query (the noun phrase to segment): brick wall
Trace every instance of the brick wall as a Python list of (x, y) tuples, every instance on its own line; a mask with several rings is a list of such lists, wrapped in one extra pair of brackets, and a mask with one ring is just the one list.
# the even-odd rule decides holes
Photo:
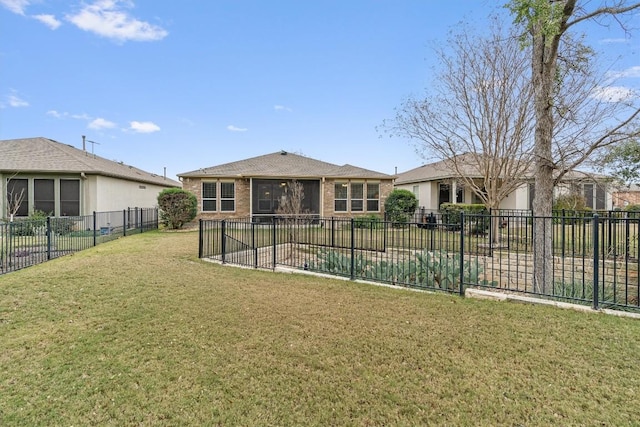
[[(360, 216), (372, 214), (380, 215), (382, 218), (384, 215), (384, 203), (387, 197), (393, 189), (393, 183), (391, 180), (379, 181), (371, 181), (379, 184), (380, 188), (379, 211), (371, 212), (366, 212), (366, 199), (364, 203), (364, 211), (360, 212), (334, 212), (335, 192), (335, 183), (348, 181), (350, 180), (338, 179), (326, 179), (323, 185), (323, 204), (321, 216), (328, 217), (347, 217)], [(362, 180), (357, 180), (357, 182), (362, 182)]]
[[(235, 212), (202, 212), (202, 178), (184, 178), (182, 188), (195, 194), (198, 200), (197, 211), (197, 215), (196, 219), (214, 219), (237, 218), (247, 218), (250, 213), (250, 179), (239, 179), (235, 180)], [(215, 180), (217, 182), (229, 182), (229, 180)], [(205, 182), (213, 182), (215, 181), (207, 178)]]
[[(247, 218), (250, 214), (251, 195), (250, 186), (250, 179), (239, 179), (235, 180), (236, 207), (235, 212), (202, 212), (202, 178), (184, 178), (182, 188), (195, 194), (198, 200), (197, 213), (197, 219)], [(373, 213), (382, 216), (384, 215), (384, 203), (388, 195), (393, 189), (393, 184), (391, 180), (379, 181), (372, 181), (380, 184), (379, 212), (366, 212), (366, 199), (364, 205), (365, 212), (334, 212), (334, 191), (335, 179), (326, 179), (321, 185), (321, 190), (323, 193), (323, 205), (321, 209), (320, 215), (327, 217), (347, 217), (367, 215)], [(228, 180), (216, 180), (219, 182), (228, 182)], [(207, 183), (215, 180), (206, 179)], [(337, 181), (343, 182), (346, 180), (342, 179)]]

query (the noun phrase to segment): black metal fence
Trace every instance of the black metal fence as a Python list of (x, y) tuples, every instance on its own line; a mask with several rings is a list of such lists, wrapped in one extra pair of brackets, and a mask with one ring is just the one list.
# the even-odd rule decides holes
[[(396, 224), (388, 221), (365, 219), (323, 218), (312, 221), (296, 218), (276, 218), (271, 224), (261, 224), (245, 220), (200, 220), (199, 256), (248, 267), (273, 269), (280, 266), (415, 288), (463, 294), (468, 287), (514, 292), (590, 305), (595, 308), (640, 309), (640, 217), (633, 215), (600, 216), (599, 214), (535, 218), (530, 215), (511, 215), (507, 212), (449, 215), (433, 212), (433, 221)], [(551, 233), (550, 251), (539, 257), (534, 257), (534, 234)], [(537, 269), (544, 272), (544, 280), (534, 274), (536, 262), (543, 264)]]
[(11, 222), (0, 222), (0, 274), (2, 274), (34, 265), (52, 259), (83, 250), (120, 237), (158, 229), (158, 210), (154, 208), (129, 208), (121, 211), (97, 212), (87, 216), (32, 218), (18, 218)]

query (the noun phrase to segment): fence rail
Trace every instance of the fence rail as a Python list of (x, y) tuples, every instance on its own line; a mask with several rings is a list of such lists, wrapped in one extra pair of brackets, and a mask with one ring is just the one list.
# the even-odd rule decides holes
[(83, 250), (120, 237), (144, 232), (158, 228), (158, 210), (154, 208), (129, 208), (121, 211), (95, 212), (88, 216), (33, 218), (22, 218), (9, 222), (0, 222), (0, 274), (6, 273), (44, 262), (62, 256)]
[[(199, 256), (248, 267), (273, 269), (281, 266), (409, 287), (463, 294), (466, 287), (474, 287), (529, 294), (588, 305), (626, 310), (640, 310), (640, 217), (633, 215), (600, 216), (599, 214), (537, 218), (530, 215), (509, 215), (505, 213), (448, 215), (432, 212), (432, 220), (399, 224), (381, 220), (322, 218), (311, 221), (299, 218), (275, 218), (272, 223), (264, 224), (243, 220), (200, 220)], [(535, 233), (551, 233), (551, 251), (536, 261), (533, 242)], [(551, 279), (542, 283), (536, 282), (534, 263), (541, 260), (545, 277)]]

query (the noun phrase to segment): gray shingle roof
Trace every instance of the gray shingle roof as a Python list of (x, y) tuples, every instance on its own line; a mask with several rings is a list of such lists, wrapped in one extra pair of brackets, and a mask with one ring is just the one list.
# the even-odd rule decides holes
[[(453, 178), (457, 177), (453, 164), (453, 160), (449, 159), (423, 165), (399, 174), (396, 180), (396, 184), (407, 184)], [(481, 178), (484, 176), (481, 172), (478, 165), (478, 160), (473, 158), (474, 154), (469, 153), (458, 155), (457, 160), (458, 167), (467, 177), (474, 178)], [(600, 180), (605, 180), (609, 178), (605, 175), (574, 170), (566, 173), (561, 181)], [(523, 174), (522, 178), (526, 180), (532, 180), (534, 177), (534, 171), (531, 165), (527, 172)]]
[(5, 140), (0, 140), (0, 171), (13, 172), (46, 173), (82, 173), (107, 176), (169, 187), (181, 187), (181, 184), (177, 181), (144, 171), (135, 167), (102, 158), (75, 147), (42, 137)]
[(348, 178), (386, 179), (393, 179), (393, 176), (361, 168), (347, 164), (341, 166), (317, 160), (296, 154), (281, 151), (277, 152), (189, 172), (178, 174), (179, 177), (215, 177), (234, 178), (241, 177), (264, 178)]

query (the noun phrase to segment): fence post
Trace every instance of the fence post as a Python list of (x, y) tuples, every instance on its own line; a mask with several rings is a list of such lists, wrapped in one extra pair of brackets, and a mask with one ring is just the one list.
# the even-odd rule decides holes
[(226, 220), (222, 220), (221, 223), (221, 257), (223, 265), (225, 263), (226, 241), (225, 236), (225, 232)]
[(199, 220), (199, 232), (198, 253), (198, 257), (199, 259), (203, 258), (203, 235), (204, 237), (203, 230), (203, 221), (201, 217)]
[(96, 212), (94, 210), (93, 213), (93, 246), (96, 246), (97, 244), (97, 236), (96, 232), (97, 222)]
[(254, 252), (254, 268), (258, 268), (258, 248), (256, 247), (255, 240), (255, 223), (252, 221), (250, 225), (251, 227), (251, 246)]
[(351, 252), (350, 275), (350, 279), (354, 281), (355, 275), (355, 235), (354, 218), (351, 218), (350, 221), (351, 248)]
[(460, 262), (459, 266), (460, 270), (459, 285), (459, 292), (460, 296), (464, 296), (464, 237), (465, 219), (465, 215), (463, 210), (460, 217)]
[(598, 228), (599, 222), (598, 214), (596, 213), (593, 217), (592, 221), (593, 245), (594, 248), (593, 253), (593, 309), (595, 310), (599, 309), (599, 248), (600, 244), (599, 239), (599, 232)]
[(46, 223), (47, 227), (46, 228), (47, 248), (47, 260), (51, 260), (51, 217), (47, 215), (47, 219)]
[(273, 218), (272, 225), (273, 223), (272, 232), (273, 249), (272, 252), (272, 268), (274, 269), (276, 268), (277, 256), (276, 252), (277, 246), (277, 218), (275, 215)]
[(335, 221), (334, 217), (331, 217), (331, 221), (330, 240), (330, 247), (335, 247)]
[(127, 222), (127, 210), (123, 210), (123, 236), (126, 236)]

